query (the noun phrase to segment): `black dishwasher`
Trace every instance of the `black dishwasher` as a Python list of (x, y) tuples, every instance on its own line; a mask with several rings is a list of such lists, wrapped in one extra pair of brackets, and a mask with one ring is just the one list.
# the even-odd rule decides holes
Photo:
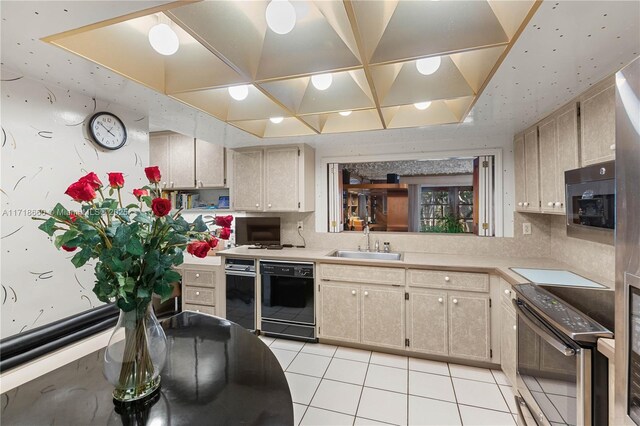
[(315, 333), (314, 271), (313, 263), (300, 262), (260, 261), (261, 285), (261, 332), (268, 335), (307, 341), (317, 341)]
[(225, 262), (226, 294), (226, 318), (231, 321), (253, 332), (256, 328), (256, 307), (255, 303), (256, 281), (255, 260), (227, 258)]

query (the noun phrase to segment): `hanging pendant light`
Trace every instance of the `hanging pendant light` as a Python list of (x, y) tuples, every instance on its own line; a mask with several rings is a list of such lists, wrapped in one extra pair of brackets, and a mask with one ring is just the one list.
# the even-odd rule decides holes
[(419, 102), (414, 104), (414, 107), (419, 110), (425, 110), (431, 106), (431, 101), (427, 101), (423, 102)]
[(179, 40), (177, 34), (172, 30), (170, 26), (164, 23), (159, 23), (151, 28), (149, 31), (148, 36), (149, 41), (153, 49), (157, 52), (163, 55), (168, 56), (175, 54), (178, 50), (179, 46)]
[(232, 86), (228, 88), (229, 95), (235, 100), (240, 101), (241, 101), (247, 98), (248, 94), (248, 90), (249, 86), (247, 85), (240, 85), (236, 86)]
[(328, 73), (323, 74), (319, 74), (311, 76), (311, 81), (314, 87), (319, 90), (323, 91), (330, 87), (332, 83), (332, 74)]
[(294, 7), (288, 0), (271, 0), (266, 9), (265, 16), (268, 27), (274, 32), (281, 35), (287, 34), (293, 30), (296, 22), (296, 12)]
[(416, 67), (419, 73), (425, 75), (430, 75), (436, 72), (439, 68), (441, 64), (441, 56), (435, 56), (437, 57), (424, 58), (416, 61)]

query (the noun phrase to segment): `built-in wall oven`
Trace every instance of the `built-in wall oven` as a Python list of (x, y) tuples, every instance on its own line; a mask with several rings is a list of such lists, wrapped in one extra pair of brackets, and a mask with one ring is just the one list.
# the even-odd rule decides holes
[(270, 335), (309, 341), (316, 341), (315, 328), (314, 275), (314, 264), (312, 263), (268, 260), (260, 262), (261, 286), (261, 333)]
[(225, 263), (226, 293), (226, 318), (231, 321), (236, 323), (251, 331), (256, 331), (256, 305), (255, 301), (256, 293), (256, 275), (255, 260), (251, 259), (244, 259), (226, 258)]
[[(608, 360), (596, 350), (597, 339), (601, 337), (611, 338), (614, 334), (608, 329), (552, 293), (535, 284), (522, 284), (515, 286), (517, 297), (514, 301), (517, 314), (517, 372), (517, 403), (521, 418), (529, 425), (606, 425), (608, 421)], [(597, 293), (613, 300), (613, 293)]]

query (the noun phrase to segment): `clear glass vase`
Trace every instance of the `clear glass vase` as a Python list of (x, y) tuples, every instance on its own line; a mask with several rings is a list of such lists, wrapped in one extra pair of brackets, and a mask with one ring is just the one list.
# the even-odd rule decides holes
[(167, 348), (166, 336), (154, 313), (152, 305), (144, 302), (129, 312), (120, 311), (119, 318), (104, 355), (104, 374), (106, 378), (114, 387), (113, 396), (115, 400), (123, 402), (139, 400), (154, 392), (160, 385), (160, 373), (166, 360)]

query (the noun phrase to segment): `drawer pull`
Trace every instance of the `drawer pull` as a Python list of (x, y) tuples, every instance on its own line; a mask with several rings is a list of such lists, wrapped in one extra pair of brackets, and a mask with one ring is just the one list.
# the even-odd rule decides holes
[(195, 275), (196, 278), (199, 278), (200, 276), (199, 272), (198, 274), (197, 272)]
[(451, 281), (450, 280), (450, 277), (449, 276), (445, 276), (444, 280), (447, 282)]
[(453, 299), (452, 301), (455, 305), (456, 303), (457, 305), (458, 301), (457, 299)]
[(356, 295), (356, 291), (354, 290), (353, 289), (351, 293), (353, 294), (351, 295)]
[(561, 202), (556, 202), (555, 205), (555, 207), (561, 207), (563, 203)]
[(368, 291), (365, 291), (364, 294), (364, 296), (368, 296), (369, 292), (368, 294)]
[(505, 291), (504, 289), (504, 293), (507, 295), (510, 295), (510, 290), (506, 289)]
[(198, 292), (197, 290), (195, 294), (197, 295), (195, 296), (197, 296), (201, 295), (200, 294), (199, 290)]
[(517, 326), (515, 325), (513, 325), (513, 330), (517, 330)]
[(554, 203), (552, 202), (548, 202), (548, 207), (553, 207), (554, 205)]
[(441, 303), (443, 303), (443, 298), (439, 297), (441, 298), (438, 298), (438, 302)]
[(524, 202), (524, 206), (527, 207), (529, 206), (529, 202)]

